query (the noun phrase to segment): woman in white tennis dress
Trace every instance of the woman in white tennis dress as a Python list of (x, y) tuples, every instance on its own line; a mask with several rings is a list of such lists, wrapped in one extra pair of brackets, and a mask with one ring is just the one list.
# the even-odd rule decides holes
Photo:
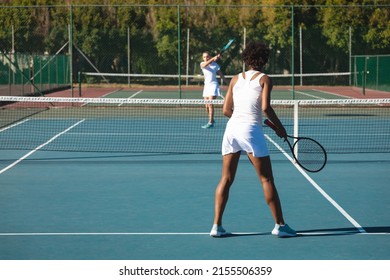
[(284, 221), (281, 204), (274, 181), (271, 162), (265, 138), (262, 129), (262, 112), (279, 128), (276, 132), (279, 137), (286, 138), (286, 132), (282, 124), (270, 104), (272, 85), (271, 79), (265, 74), (260, 72), (260, 69), (268, 62), (269, 50), (265, 44), (258, 42), (253, 42), (248, 44), (242, 54), (243, 60), (249, 70), (234, 77), (231, 82), (224, 102), (223, 111), (224, 115), (230, 118), (227, 124), (223, 140), (222, 147), (223, 163), (221, 179), (216, 189), (215, 198), (215, 210), (213, 226), (210, 235), (214, 237), (226, 236), (228, 234), (222, 226), (222, 218), (224, 210), (228, 200), (230, 188), (234, 180), (241, 152), (246, 152), (251, 162), (255, 169), (263, 188), (265, 199), (270, 208), (275, 224), (272, 234), (281, 237), (289, 237), (296, 236), (296, 232), (287, 225)]
[[(225, 83), (228, 83), (220, 69), (220, 66), (215, 62), (220, 58), (220, 54), (211, 58), (209, 52), (204, 52), (202, 58), (203, 60), (200, 64), (204, 77), (204, 81), (203, 96), (205, 100), (212, 100), (216, 98), (221, 95), (219, 84), (217, 78), (217, 73)], [(213, 104), (206, 104), (206, 109), (208, 116), (208, 123), (201, 128), (212, 128), (214, 125), (214, 109)]]

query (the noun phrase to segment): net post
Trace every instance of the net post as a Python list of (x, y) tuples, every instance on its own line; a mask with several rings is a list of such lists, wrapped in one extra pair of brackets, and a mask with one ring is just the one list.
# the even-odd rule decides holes
[(367, 61), (369, 58), (367, 55), (364, 59), (364, 66), (362, 78), (362, 94), (365, 95), (366, 84), (367, 74)]
[(82, 95), (81, 81), (82, 73), (80, 70), (78, 73), (78, 94), (80, 98)]
[[(298, 100), (294, 100), (294, 114), (293, 135), (294, 137), (298, 137), (299, 135), (299, 102)], [(294, 147), (295, 151), (294, 152), (297, 157), (298, 157), (298, 145), (295, 145)], [(294, 144), (296, 141), (296, 139), (294, 139)]]
[(366, 76), (366, 72), (364, 69), (362, 72), (362, 95), (365, 95), (365, 84)]

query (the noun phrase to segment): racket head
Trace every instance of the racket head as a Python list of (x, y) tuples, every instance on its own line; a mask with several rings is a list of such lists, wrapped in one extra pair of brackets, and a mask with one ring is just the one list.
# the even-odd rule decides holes
[(220, 54), (221, 54), (225, 51), (232, 45), (235, 40), (234, 38), (231, 38), (226, 45), (222, 47), (219, 53)]
[(291, 151), (297, 164), (305, 170), (313, 173), (321, 171), (325, 166), (327, 162), (327, 154), (325, 149), (320, 143), (313, 139), (308, 137), (297, 137), (287, 136), (290, 138), (294, 138), (295, 140), (293, 145), (289, 144)]
[[(295, 137), (288, 135), (286, 136), (289, 137), (285, 139), (288, 144), (295, 161), (300, 167), (309, 172), (313, 172), (313, 173), (321, 171), (325, 167), (327, 160), (327, 155), (326, 151), (322, 145), (314, 139), (307, 137)], [(277, 127), (270, 121), (267, 118), (264, 123), (275, 131), (277, 130)], [(294, 139), (294, 143), (292, 145), (288, 138)]]

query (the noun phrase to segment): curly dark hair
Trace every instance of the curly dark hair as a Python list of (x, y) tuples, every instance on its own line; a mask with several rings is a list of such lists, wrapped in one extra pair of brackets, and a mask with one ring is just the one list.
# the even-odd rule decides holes
[(270, 50), (266, 44), (262, 42), (249, 42), (246, 47), (242, 53), (242, 59), (246, 65), (247, 67), (255, 69), (261, 69), (268, 61), (270, 53)]

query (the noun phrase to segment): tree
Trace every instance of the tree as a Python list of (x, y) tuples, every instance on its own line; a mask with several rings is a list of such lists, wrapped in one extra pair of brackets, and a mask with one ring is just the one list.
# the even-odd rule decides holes
[[(295, 65), (298, 65), (299, 28), (303, 29), (303, 51), (305, 63), (304, 72), (319, 72), (344, 71), (347, 64), (350, 40), (350, 27), (352, 34), (352, 50), (353, 54), (390, 53), (390, 7), (385, 0), (264, 0), (129, 0), (103, 0), (100, 5), (96, 5), (96, 0), (17, 0), (13, 1), (5, 0), (0, 5), (0, 49), (9, 51), (11, 47), (12, 27), (15, 31), (15, 51), (41, 54), (46, 51), (52, 54), (58, 51), (69, 40), (68, 25), (72, 23), (73, 41), (102, 72), (127, 72), (127, 30), (130, 30), (131, 48), (131, 72), (136, 73), (177, 73), (178, 64), (184, 65), (187, 28), (191, 31), (190, 39), (191, 63), (199, 64), (201, 53), (206, 50), (216, 52), (229, 38), (234, 37), (237, 43), (230, 51), (232, 55), (223, 57), (222, 64), (228, 72), (235, 73), (241, 66), (239, 54), (242, 45), (243, 31), (246, 27), (247, 39), (262, 40), (269, 44), (272, 49), (270, 73), (292, 72), (292, 43), (294, 43)], [(182, 61), (178, 63), (178, 32), (180, 32), (181, 57)]]
[[(346, 54), (349, 49), (349, 29), (351, 28), (352, 34), (353, 54), (368, 54), (372, 52), (390, 52), (390, 25), (389, 27), (390, 17), (390, 6), (379, 7), (373, 4), (380, 1), (363, 1), (364, 6), (359, 3), (362, 1), (336, 0), (326, 0), (328, 6), (324, 7), (319, 10), (319, 17), (324, 35), (328, 40), (328, 45), (342, 49)], [(339, 6), (332, 6), (329, 4), (337, 5)]]

